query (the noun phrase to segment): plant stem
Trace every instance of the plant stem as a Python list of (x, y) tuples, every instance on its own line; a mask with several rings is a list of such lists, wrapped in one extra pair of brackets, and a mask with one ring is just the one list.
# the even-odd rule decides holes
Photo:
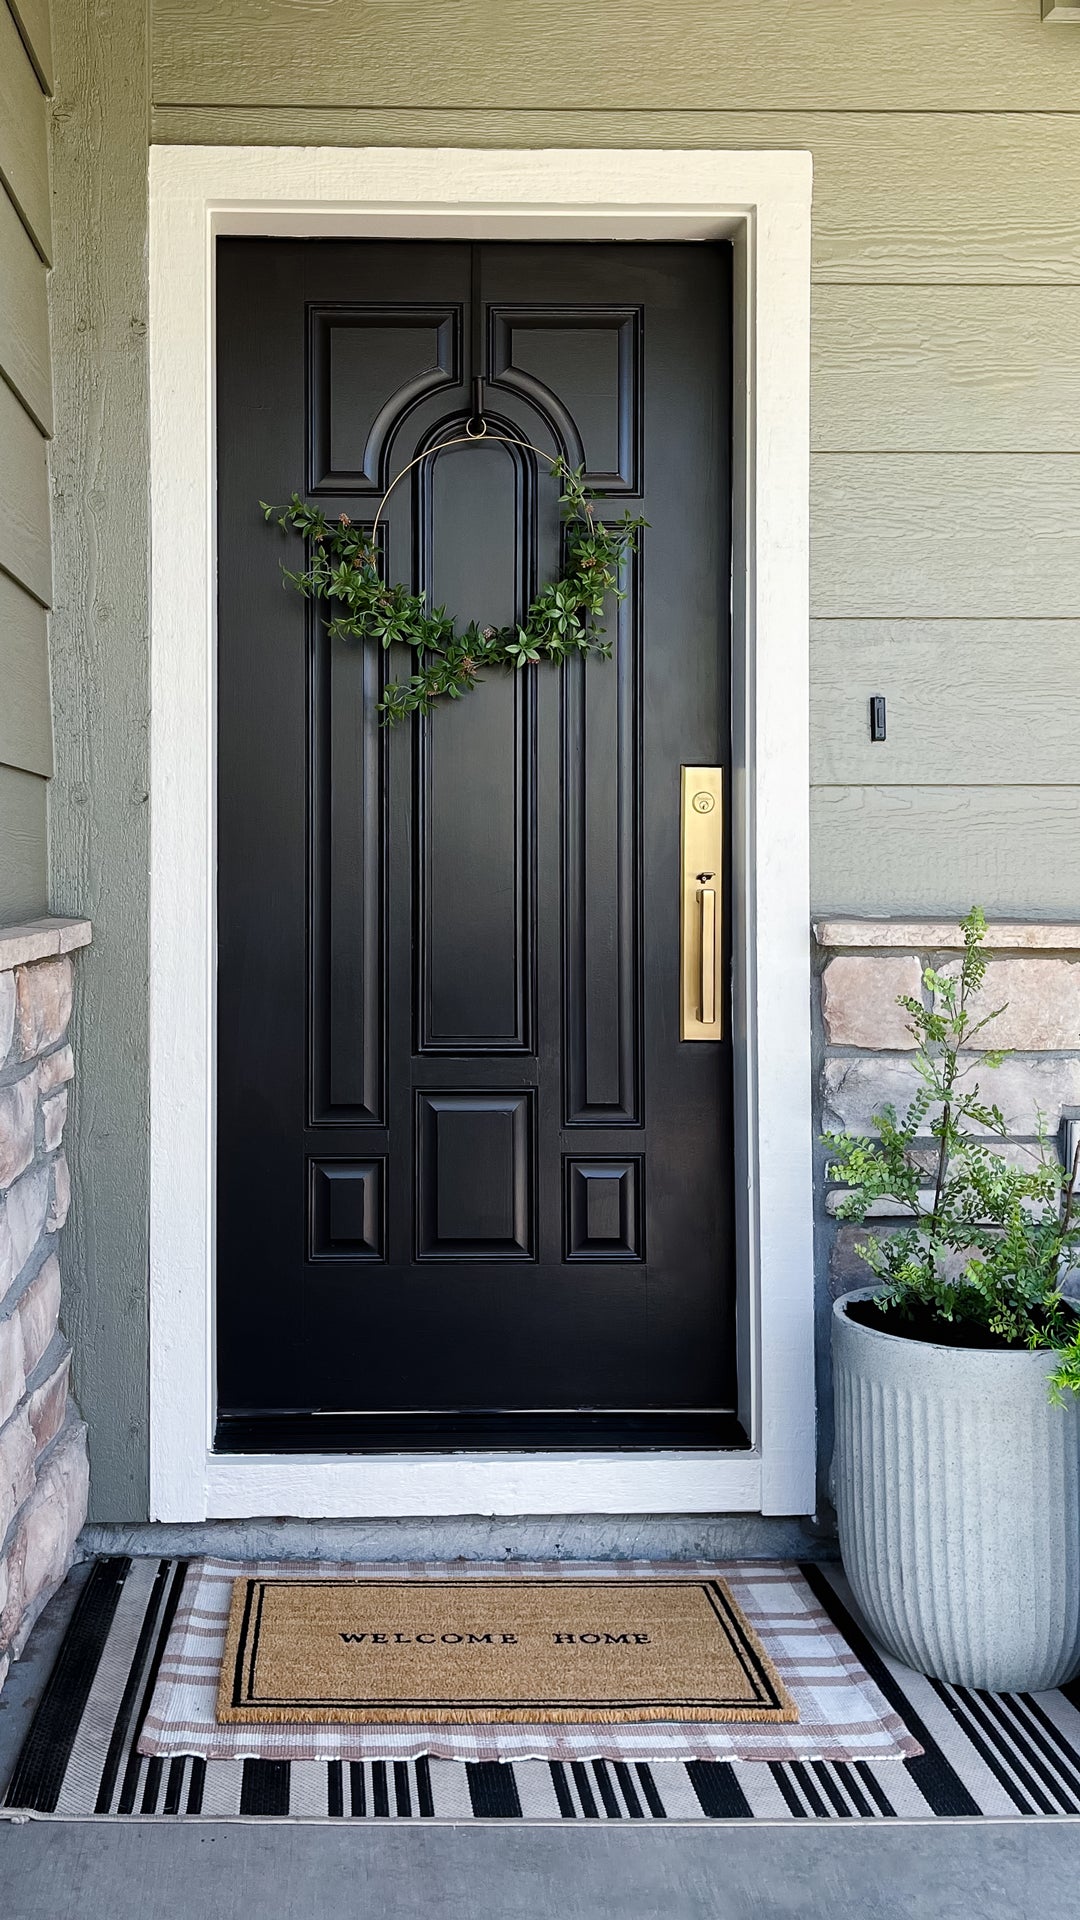
[(1070, 1225), (1078, 1179), (1080, 1175), (1080, 1139), (1078, 1139), (1072, 1162), (1069, 1179), (1065, 1191), (1065, 1202), (1062, 1219), (1062, 1235), (1067, 1232)]

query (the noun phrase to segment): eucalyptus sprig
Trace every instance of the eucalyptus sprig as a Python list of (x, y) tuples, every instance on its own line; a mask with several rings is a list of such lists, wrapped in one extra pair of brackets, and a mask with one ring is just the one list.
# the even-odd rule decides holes
[(647, 523), (627, 511), (615, 523), (602, 520), (578, 470), (557, 458), (550, 471), (562, 484), (560, 511), (564, 529), (565, 571), (536, 595), (522, 624), (494, 627), (472, 622), (459, 634), (444, 607), (428, 609), (425, 596), (384, 580), (380, 555), (369, 534), (343, 514), (334, 522), (294, 493), (284, 508), (260, 502), (266, 520), (302, 535), (309, 544), (309, 565), (296, 572), (282, 565), (283, 579), (305, 597), (326, 602), (330, 611), (326, 624), (330, 637), (354, 643), (372, 640), (387, 648), (399, 643), (414, 649), (415, 669), (407, 678), (387, 686), (379, 707), (385, 724), (396, 725), (412, 712), (428, 713), (439, 698), (457, 699), (480, 683), (483, 668), (520, 668), (546, 661), (555, 665), (575, 654), (610, 658), (612, 648), (601, 623), (606, 600), (626, 597), (619, 579), (625, 558), (637, 550), (638, 536)]

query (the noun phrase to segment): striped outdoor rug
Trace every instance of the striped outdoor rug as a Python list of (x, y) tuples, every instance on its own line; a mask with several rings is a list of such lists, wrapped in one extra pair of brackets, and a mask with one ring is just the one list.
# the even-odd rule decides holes
[(849, 1612), (838, 1570), (804, 1566), (806, 1582), (922, 1752), (903, 1759), (754, 1761), (582, 1760), (463, 1761), (432, 1759), (209, 1760), (141, 1755), (136, 1746), (184, 1583), (187, 1563), (165, 1560), (156, 1566), (150, 1603), (141, 1605), (134, 1645), (112, 1632), (133, 1563), (99, 1561), (85, 1587), (7, 1790), (5, 1808), (13, 1814), (55, 1817), (364, 1820), (706, 1821), (817, 1819), (915, 1819), (1080, 1815), (1080, 1686), (1040, 1695), (991, 1696), (924, 1680), (877, 1653)]

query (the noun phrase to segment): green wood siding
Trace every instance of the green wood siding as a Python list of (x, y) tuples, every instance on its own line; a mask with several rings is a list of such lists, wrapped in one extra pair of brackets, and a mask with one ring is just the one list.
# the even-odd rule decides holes
[(153, 0), (155, 100), (236, 105), (459, 107), (487, 112), (491, 107), (661, 110), (683, 108), (952, 111), (1075, 109), (1077, 65), (1041, 27), (1038, 7), (1023, 0), (866, 0), (815, 0), (809, 5), (777, 6), (774, 0), (596, 0), (586, 8), (571, 0), (376, 0), (229, 0)]
[(83, 1097), (109, 1118), (103, 1136), (76, 1126), (71, 1139), (74, 1200), (66, 1235), (65, 1322), (75, 1353), (75, 1390), (91, 1431), (93, 1515), (102, 1520), (146, 1517), (148, 1476), (148, 849), (149, 550), (147, 334), (147, 50), (144, 0), (68, 0), (54, 8), (55, 102), (50, 158), (57, 206), (57, 262), (50, 285), (58, 433), (53, 452), (56, 605), (50, 635), (56, 715), (56, 773), (50, 792), (52, 898), (55, 911), (85, 913), (94, 923), (94, 943), (79, 960), (74, 1030)]
[(814, 298), (814, 447), (828, 452), (1080, 453), (1080, 287), (1063, 285), (971, 287), (863, 287), (818, 285)]
[(46, 441), (11, 389), (0, 381), (0, 502), (0, 566), (46, 606), (51, 597), (50, 525)]
[[(890, 620), (815, 620), (812, 625), (811, 674), (811, 778), (815, 786), (876, 786), (886, 764), (889, 786), (986, 787), (1075, 786), (1080, 768), (1080, 694), (1080, 620), (910, 619)], [(870, 741), (867, 721), (869, 698), (887, 689), (887, 745)], [(1066, 884), (1076, 891), (1075, 859)], [(1039, 862), (1040, 885), (1046, 868)]]
[(1063, 618), (1080, 615), (1080, 456), (1069, 454), (1020, 455), (920, 454), (816, 454), (812, 464), (811, 611), (823, 617)]
[(50, 257), (51, 237), (45, 97), (8, 4), (0, 4), (0, 178), (44, 260)]
[(40, 428), (46, 433), (52, 430), (52, 407), (46, 279), (45, 268), (5, 191), (0, 190), (0, 373)]
[(0, 572), (0, 654), (3, 694), (0, 704), (0, 763), (46, 777), (52, 774), (53, 765), (46, 616), (40, 605), (11, 579)]
[(47, 861), (46, 782), (32, 773), (0, 764), (0, 925), (16, 924), (39, 915), (44, 911), (47, 894)]
[(44, 91), (51, 94), (53, 73), (49, 0), (7, 0), (27, 51)]
[(843, 903), (856, 898), (860, 914), (938, 913), (942, 901), (993, 900), (1007, 890), (1010, 909), (1020, 916), (1075, 918), (1077, 897), (1077, 847), (1080, 842), (1080, 787), (1010, 786), (832, 786), (815, 788), (812, 795), (812, 852), (814, 896), (818, 913), (847, 911)]
[(44, 80), (51, 71), (47, 7), (39, 0), (19, 8), (18, 20), (5, 0), (0, 0), (0, 923), (43, 913), (48, 903), (47, 777), (52, 772), (52, 733), (45, 610), (51, 596), (50, 517), (46, 453), (52, 414), (45, 260), (49, 249), (49, 205)]

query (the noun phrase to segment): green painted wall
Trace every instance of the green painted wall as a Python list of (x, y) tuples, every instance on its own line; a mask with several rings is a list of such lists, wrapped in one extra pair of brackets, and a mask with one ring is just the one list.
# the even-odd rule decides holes
[[(135, 1518), (145, 1510), (145, 562), (145, 143), (808, 147), (815, 157), (813, 385), (813, 863), (817, 909), (953, 911), (978, 896), (991, 911), (1080, 915), (1077, 637), (1080, 614), (1080, 32), (1041, 24), (1038, 0), (832, 0), (785, 8), (770, 0), (545, 0), (154, 0), (148, 41), (143, 0), (114, 0), (105, 17), (87, 0), (69, 0), (58, 26), (53, 171), (63, 243), (53, 315), (58, 391), (88, 411), (64, 453), (55, 516), (57, 578), (73, 591), (58, 672), (58, 769), (53, 816), (56, 904), (94, 915), (97, 931), (81, 1033), (109, 1152), (84, 1142), (85, 1317), (83, 1402), (93, 1422), (96, 1514)], [(868, 693), (888, 695), (891, 726), (885, 746), (867, 742)]]
[(53, 418), (46, 285), (51, 243), (47, 151), (46, 93), (52, 81), (48, 7), (40, 1), (14, 10), (0, 0), (0, 924), (35, 916), (46, 910), (48, 895), (47, 784), (53, 766), (46, 611), (52, 598), (47, 448)]
[(51, 882), (54, 910), (92, 918), (95, 938), (76, 969), (75, 1037), (80, 1110), (71, 1145), (74, 1199), (65, 1239), (65, 1303), (79, 1402), (91, 1428), (93, 1513), (102, 1518), (143, 1517), (147, 1510), (148, 1367), (147, 1294), (148, 1129), (147, 1106), (149, 579), (146, 196), (148, 68), (143, 0), (64, 0), (53, 17), (56, 69), (51, 143), (56, 259), (50, 291), (58, 431), (52, 461), (56, 605), (52, 625), (57, 768), (51, 791)]

